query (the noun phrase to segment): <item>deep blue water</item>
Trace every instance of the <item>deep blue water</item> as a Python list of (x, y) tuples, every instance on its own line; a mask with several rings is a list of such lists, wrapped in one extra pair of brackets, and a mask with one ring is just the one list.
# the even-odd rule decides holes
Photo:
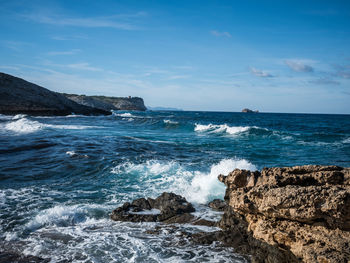
[[(81, 262), (244, 262), (238, 257), (234, 257), (230, 249), (213, 246), (184, 245), (179, 242), (177, 234), (165, 229), (159, 236), (146, 234), (145, 230), (154, 227), (153, 223), (141, 224), (112, 222), (109, 218), (109, 213), (124, 202), (139, 197), (155, 197), (164, 191), (170, 191), (183, 195), (197, 207), (204, 218), (216, 218), (221, 216), (210, 211), (203, 205), (214, 198), (223, 198), (225, 187), (215, 179), (221, 173), (225, 174), (237, 167), (254, 170), (270, 166), (286, 166), (310, 164), (329, 164), (350, 167), (350, 115), (274, 114), (261, 113), (257, 114), (206, 112), (118, 112), (111, 116), (88, 117), (80, 116), (54, 117), (0, 116), (0, 233), (1, 247), (8, 244), (26, 254), (50, 258), (52, 262), (72, 261)], [(200, 227), (182, 226), (188, 231), (201, 231)]]

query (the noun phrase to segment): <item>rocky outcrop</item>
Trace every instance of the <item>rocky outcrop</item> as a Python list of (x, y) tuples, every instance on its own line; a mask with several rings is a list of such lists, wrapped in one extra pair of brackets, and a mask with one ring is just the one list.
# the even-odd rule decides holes
[(68, 115), (73, 113), (87, 115), (108, 115), (112, 113), (104, 110), (81, 105), (67, 98), (61, 94), (51, 91), (47, 89), (13, 76), (4, 73), (0, 73), (0, 114), (18, 114), (41, 115)]
[(241, 110), (243, 111), (241, 112), (246, 113), (257, 113), (260, 111), (256, 110), (254, 111), (248, 108), (245, 108)]
[(226, 210), (219, 225), (225, 232), (227, 236), (237, 236), (237, 240), (232, 243), (237, 252), (253, 255), (254, 262), (349, 262), (350, 256), (350, 168), (343, 168), (335, 166), (321, 166), (311, 165), (285, 168), (265, 168), (260, 172), (253, 172), (236, 169), (227, 176), (220, 175), (218, 179), (227, 186), (225, 200), (229, 206)]
[(129, 110), (144, 111), (148, 108), (145, 107), (143, 99), (138, 97), (118, 97), (96, 96), (76, 95), (74, 94), (62, 94), (72, 100), (78, 103), (83, 105), (105, 110)]
[(148, 199), (142, 198), (134, 200), (132, 203), (127, 202), (113, 211), (111, 215), (111, 219), (118, 221), (143, 222), (153, 222), (176, 223), (183, 223), (192, 221), (195, 218), (190, 213), (195, 211), (191, 203), (187, 202), (186, 199), (180, 196), (173, 193), (168, 193), (164, 192), (164, 193), (155, 199), (149, 198)]

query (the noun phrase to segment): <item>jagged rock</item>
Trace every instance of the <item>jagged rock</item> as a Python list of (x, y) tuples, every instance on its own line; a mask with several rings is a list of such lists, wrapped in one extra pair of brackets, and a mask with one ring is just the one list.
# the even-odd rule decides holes
[(225, 211), (219, 226), (229, 233), (237, 233), (242, 236), (240, 248), (237, 244), (232, 244), (239, 252), (253, 255), (253, 261), (260, 262), (348, 262), (350, 255), (350, 168), (343, 168), (335, 166), (321, 166), (311, 165), (285, 168), (264, 168), (261, 172), (253, 172), (236, 169), (227, 176), (220, 175), (218, 179), (227, 186), (225, 199), (229, 206)]
[(224, 211), (227, 206), (226, 202), (224, 200), (218, 199), (214, 199), (214, 200), (208, 203), (208, 206), (214, 210), (219, 211)]
[(129, 110), (144, 111), (148, 108), (145, 107), (143, 99), (138, 97), (119, 97), (97, 96), (91, 96), (71, 94), (62, 94), (77, 103), (88, 106), (110, 111), (111, 110)]
[(118, 221), (145, 222), (153, 222), (176, 223), (184, 223), (192, 221), (195, 217), (189, 213), (196, 211), (195, 210), (191, 203), (187, 202), (186, 199), (180, 196), (173, 193), (168, 193), (164, 192), (164, 193), (155, 199), (149, 198), (148, 199), (142, 198), (134, 200), (131, 204), (128, 202), (124, 203), (123, 206), (119, 207), (113, 211), (111, 215), (111, 219)]
[(61, 94), (49, 90), (19, 78), (0, 72), (0, 114), (18, 114), (41, 115), (68, 115), (73, 113), (87, 115), (110, 115), (111, 112), (78, 104), (78, 103), (68, 99)]

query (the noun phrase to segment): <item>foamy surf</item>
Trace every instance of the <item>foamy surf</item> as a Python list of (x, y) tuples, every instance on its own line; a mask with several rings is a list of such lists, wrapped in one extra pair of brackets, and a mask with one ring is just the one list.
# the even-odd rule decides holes
[(167, 119), (166, 119), (162, 121), (166, 124), (172, 125), (175, 125), (180, 124), (178, 122)]
[(122, 113), (120, 114), (114, 114), (117, 116), (125, 118), (129, 118), (136, 117), (130, 113)]
[(228, 126), (227, 124), (217, 125), (211, 124), (205, 125), (199, 124), (195, 124), (195, 126), (194, 131), (198, 132), (217, 133), (226, 133), (232, 135), (236, 135), (247, 131), (251, 128), (256, 128), (258, 127), (242, 126)]
[(225, 186), (217, 179), (218, 175), (222, 174), (226, 175), (236, 168), (252, 170), (256, 170), (255, 166), (246, 160), (228, 159), (223, 159), (218, 163), (211, 166), (209, 171), (207, 172), (191, 170), (175, 161), (166, 162), (154, 160), (139, 164), (134, 164), (129, 162), (123, 163), (113, 168), (112, 172), (116, 174), (126, 174), (141, 182), (136, 181), (135, 183), (139, 185), (142, 183), (144, 188), (145, 196), (155, 196), (165, 191), (172, 192), (185, 196), (188, 201), (197, 203), (204, 204), (213, 199), (218, 198), (223, 198), (225, 190)]
[(66, 129), (77, 130), (93, 128), (100, 128), (96, 126), (71, 125), (45, 124), (35, 120), (31, 120), (25, 117), (25, 115), (17, 115), (12, 118), (12, 120), (8, 122), (3, 124), (0, 126), (1, 130), (5, 131), (9, 131), (20, 134), (24, 134), (36, 132), (40, 130), (49, 128), (54, 129)]

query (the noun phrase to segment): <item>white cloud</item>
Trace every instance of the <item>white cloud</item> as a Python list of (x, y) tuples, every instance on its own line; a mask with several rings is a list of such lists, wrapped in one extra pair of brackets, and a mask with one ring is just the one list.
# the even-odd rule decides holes
[(313, 72), (314, 70), (312, 66), (308, 65), (302, 60), (286, 60), (284, 61), (287, 66), (294, 71), (299, 72)]
[(91, 71), (102, 71), (102, 69), (100, 68), (94, 67), (89, 65), (91, 64), (87, 63), (83, 62), (83, 63), (70, 64), (66, 66), (69, 68), (76, 69), (76, 70)]
[(7, 48), (9, 48), (10, 49), (19, 52), (17, 51), (22, 51), (23, 49), (24, 48), (30, 46), (31, 44), (26, 42), (18, 41), (1, 41), (1, 44)]
[(136, 29), (135, 19), (146, 15), (143, 11), (135, 14), (122, 14), (110, 16), (92, 17), (68, 17), (60, 15), (54, 14), (32, 14), (20, 15), (27, 19), (38, 23), (47, 24), (58, 26), (73, 26), (78, 27), (101, 28), (112, 28), (124, 30), (132, 30)]
[(318, 79), (309, 81), (309, 83), (315, 84), (318, 85), (340, 85), (340, 82), (327, 78), (320, 78)]
[(78, 49), (72, 49), (74, 50), (64, 51), (52, 51), (47, 53), (47, 55), (51, 56), (64, 55), (72, 55), (76, 54), (82, 50)]
[(250, 70), (251, 73), (256, 76), (261, 77), (273, 77), (273, 75), (265, 71), (251, 67)]
[(189, 78), (191, 76), (187, 75), (173, 75), (168, 78), (170, 80), (185, 79)]
[(229, 37), (230, 39), (231, 35), (229, 32), (222, 32), (214, 30), (213, 30), (209, 32), (211, 33), (211, 34), (217, 37)]

